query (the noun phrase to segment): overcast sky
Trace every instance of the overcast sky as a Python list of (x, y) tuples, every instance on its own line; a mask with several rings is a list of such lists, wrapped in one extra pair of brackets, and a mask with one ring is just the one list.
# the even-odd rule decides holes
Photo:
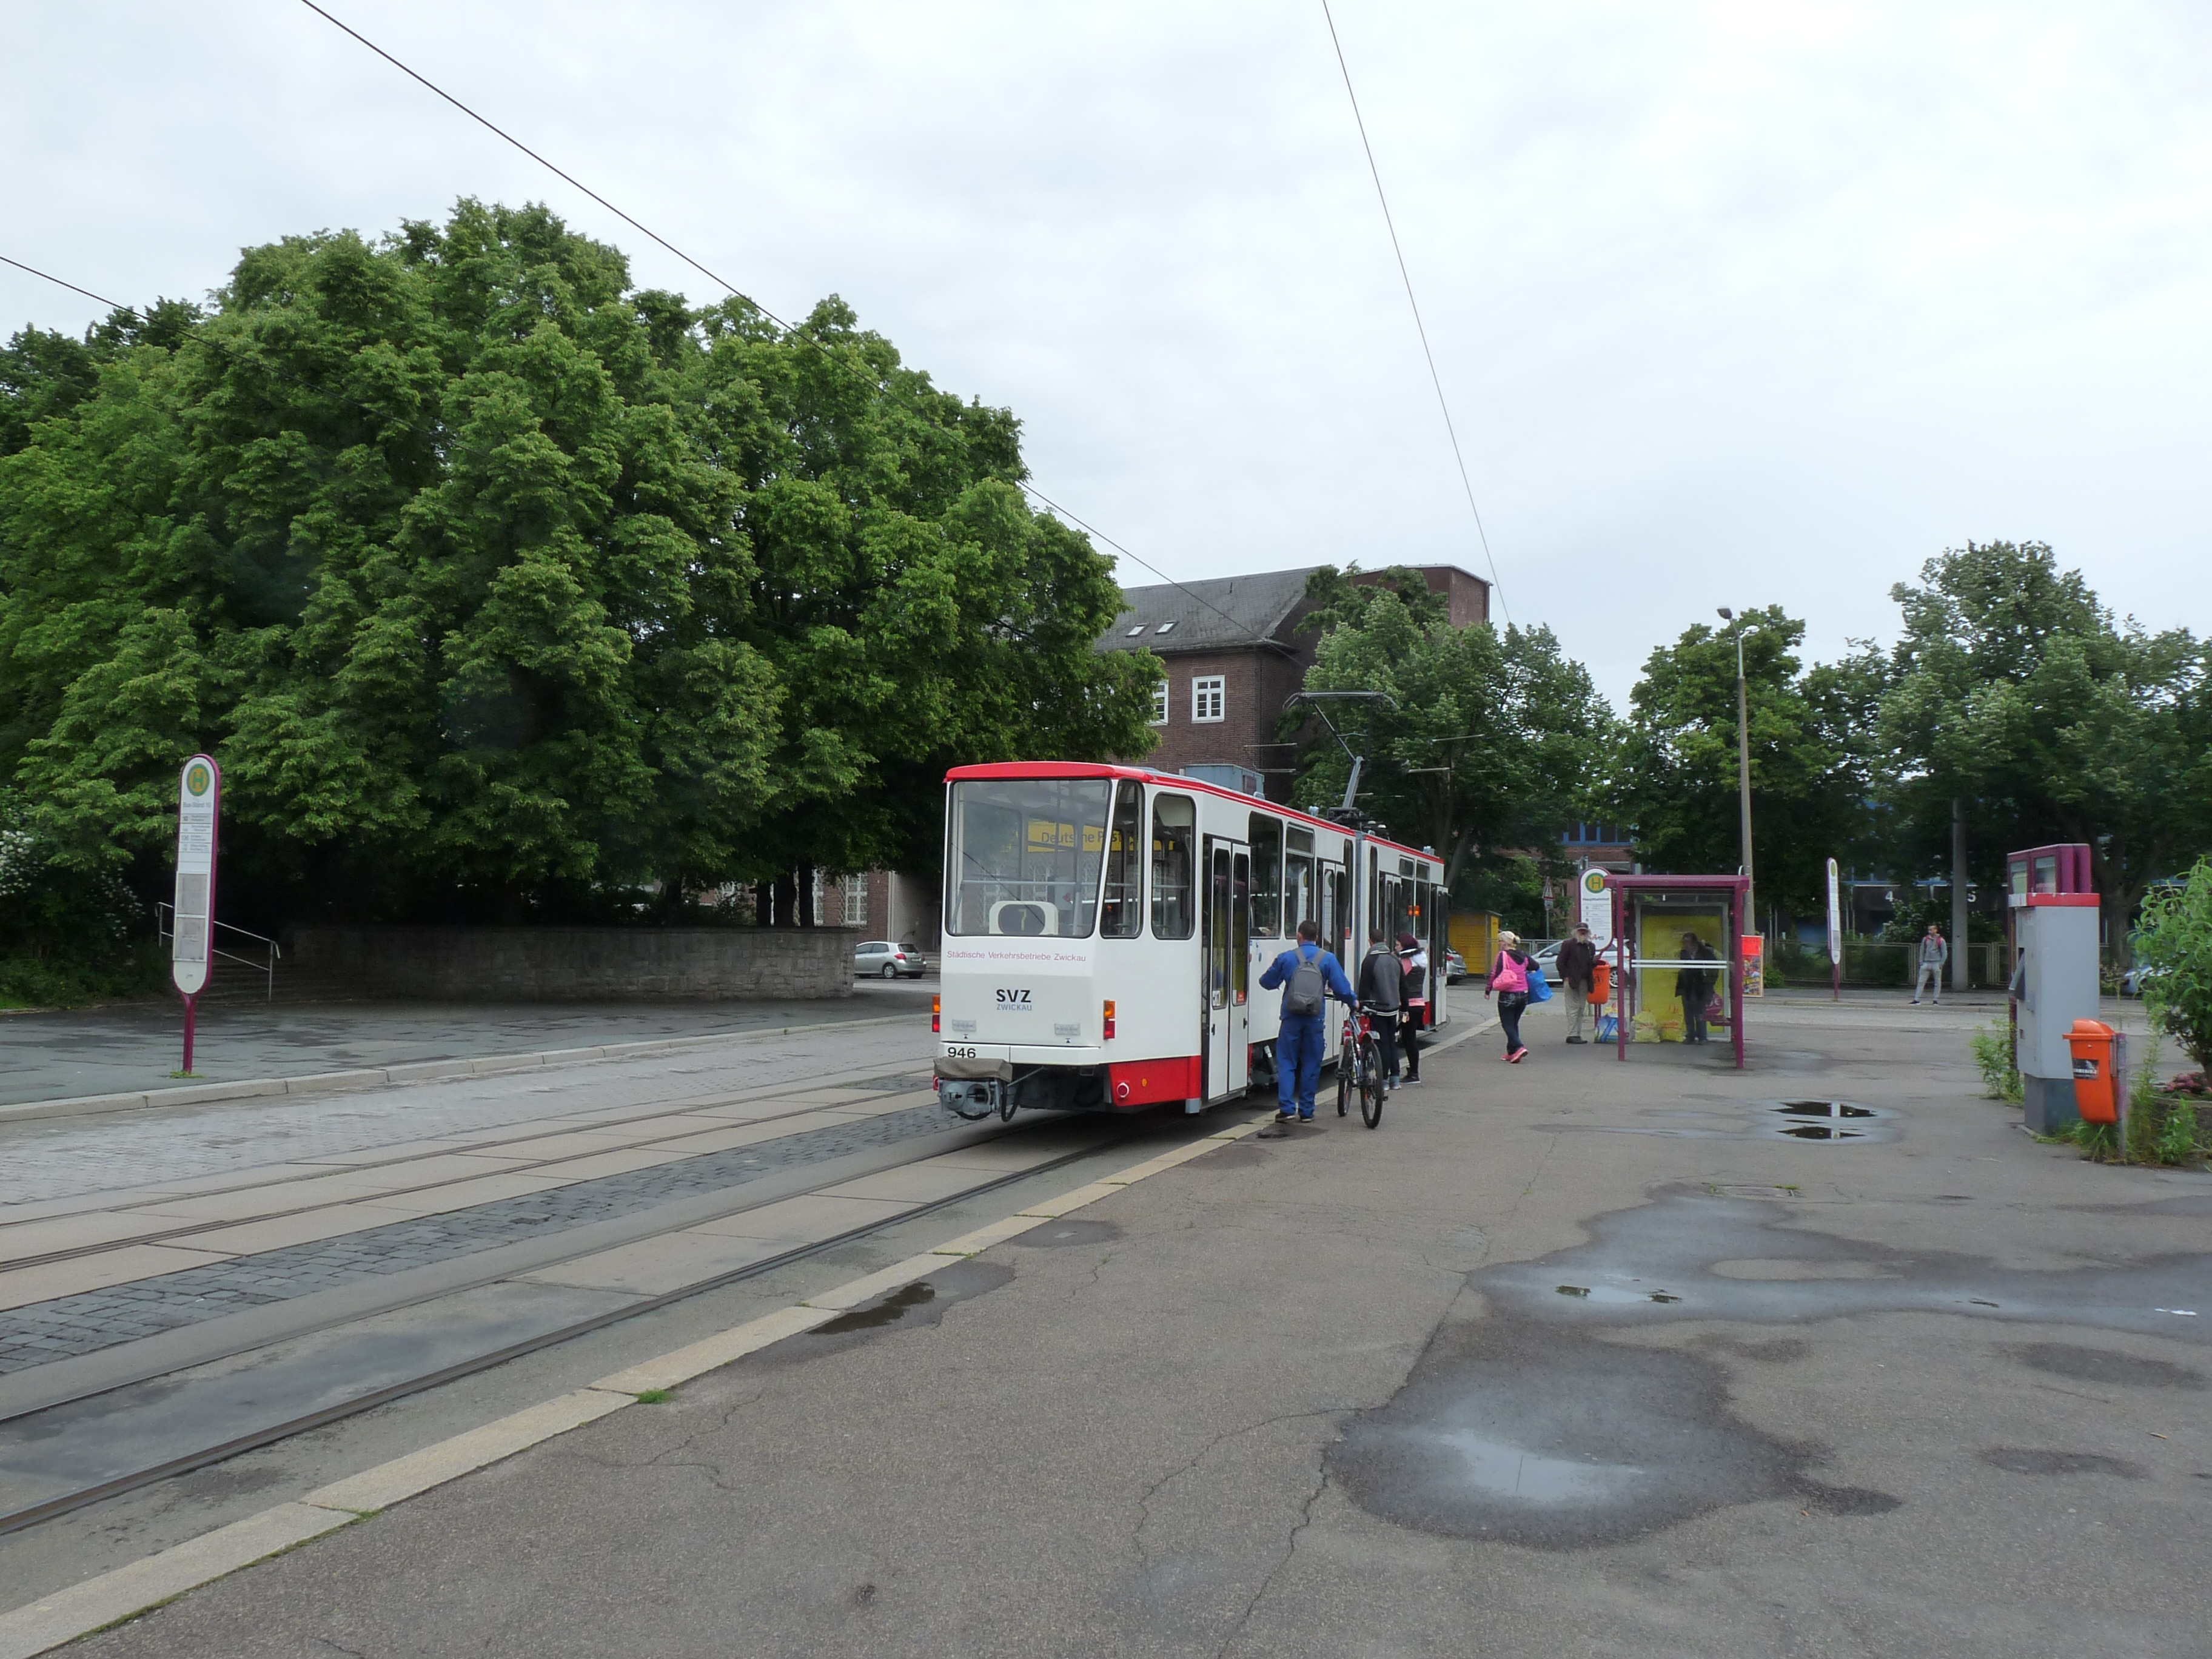
[[(1339, 0), (1337, 16), (1514, 620), (1550, 623), (1620, 704), (1647, 651), (1723, 605), (1779, 604), (1807, 620), (1814, 658), (1895, 628), (1887, 586), (1966, 538), (2047, 539), (2118, 608), (2155, 626), (2212, 627), (2212, 6), (2173, 4), (1427, 3)], [(1486, 574), (1318, 4), (915, 5), (330, 0), (330, 9), (787, 317), (835, 291), (942, 386), (1016, 410), (1040, 488), (1177, 579), (1322, 562), (1452, 562)], [(639, 282), (709, 297), (707, 283), (290, 0), (68, 5), (0, 0), (3, 252), (125, 302), (206, 293), (246, 246), (290, 233), (438, 216), (459, 196), (538, 200), (629, 252)], [(100, 307), (0, 266), (0, 325), (82, 329)]]

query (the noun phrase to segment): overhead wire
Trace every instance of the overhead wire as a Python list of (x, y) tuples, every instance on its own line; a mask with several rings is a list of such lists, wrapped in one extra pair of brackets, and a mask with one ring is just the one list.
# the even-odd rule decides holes
[[(304, 6), (428, 90), (572, 186), (696, 271), (784, 330), (787, 335), (814, 347), (834, 362), (844, 362), (820, 342), (785, 319), (514, 136), (312, 0), (300, 0)], [(1034, 500), (1212, 611), (1243, 634), (1246, 628), (1230, 613), (1069, 512), (1023, 480), (1013, 481)]]
[(1415, 293), (1344, 53), (1327, 0), (1320, 1), (1395, 258), (1468, 501), (1491, 574), (1492, 588), (1510, 628), (1511, 621), (1494, 557), (1486, 534)]
[(0, 255), (0, 262), (7, 264), (109, 307), (112, 310), (125, 309), (119, 304), (37, 268), (4, 255)]

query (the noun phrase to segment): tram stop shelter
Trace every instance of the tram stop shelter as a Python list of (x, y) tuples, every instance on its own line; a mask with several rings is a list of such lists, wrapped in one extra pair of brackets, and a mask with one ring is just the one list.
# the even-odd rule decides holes
[[(1612, 897), (1612, 937), (1605, 954), (1612, 958), (1618, 1059), (1626, 1061), (1632, 1035), (1638, 1041), (1662, 1040), (1669, 1009), (1677, 1021), (1682, 1018), (1674, 976), (1684, 969), (1724, 969), (1724, 1015), (1736, 1070), (1744, 1066), (1744, 911), (1750, 880), (1741, 875), (1608, 874), (1605, 881)], [(1685, 956), (1683, 935), (1692, 935), (1711, 956)]]

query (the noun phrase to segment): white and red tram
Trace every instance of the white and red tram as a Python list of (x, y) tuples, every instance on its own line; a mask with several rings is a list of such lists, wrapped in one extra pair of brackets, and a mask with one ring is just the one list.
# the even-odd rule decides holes
[[(1448, 1018), (1443, 964), (1449, 913), (1437, 856), (1190, 777), (1109, 763), (1025, 762), (959, 767), (948, 774), (941, 984), (934, 1020), (939, 1101), (961, 1117), (1010, 1116), (1018, 1109), (1126, 1110), (1179, 1102), (1191, 1114), (1271, 1082), (1280, 997), (1258, 989), (1258, 976), (1309, 919), (1353, 975), (1369, 930), (1416, 933), (1429, 946), (1431, 1024)], [(1325, 1019), (1328, 1060), (1339, 1049), (1340, 1019)]]

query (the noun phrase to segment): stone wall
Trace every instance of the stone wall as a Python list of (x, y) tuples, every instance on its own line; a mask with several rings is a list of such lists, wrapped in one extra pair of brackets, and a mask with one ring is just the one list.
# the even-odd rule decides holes
[(301, 927), (283, 939), (279, 981), (289, 969), (325, 982), (342, 982), (359, 994), (468, 1001), (683, 1000), (769, 1000), (850, 996), (854, 991), (855, 932), (843, 928), (787, 929), (556, 927)]

